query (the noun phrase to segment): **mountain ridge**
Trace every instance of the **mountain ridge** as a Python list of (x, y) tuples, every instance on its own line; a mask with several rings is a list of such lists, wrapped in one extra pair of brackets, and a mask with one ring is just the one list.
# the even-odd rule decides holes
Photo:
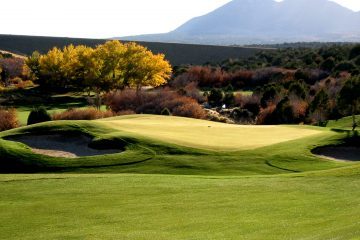
[(129, 40), (152, 41), (187, 43), (216, 44), (238, 44), (271, 43), (306, 41), (360, 41), (360, 12), (356, 12), (342, 6), (334, 2), (326, 0), (285, 0), (281, 2), (277, 2), (273, 0), (234, 0), (207, 14), (191, 19), (174, 30), (168, 33), (162, 34), (156, 34), (122, 37), (117, 39)]

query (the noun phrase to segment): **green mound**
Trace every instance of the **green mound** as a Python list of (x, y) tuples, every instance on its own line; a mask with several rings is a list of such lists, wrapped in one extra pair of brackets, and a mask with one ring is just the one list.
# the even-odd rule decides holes
[[(353, 122), (352, 123), (352, 118), (350, 115), (349, 117), (345, 117), (338, 120), (330, 120), (327, 125), (327, 127), (335, 129), (342, 129), (351, 130)], [(360, 115), (357, 115), (356, 118), (358, 122), (359, 126), (360, 124)]]
[[(242, 126), (225, 124), (185, 118), (147, 115), (134, 115), (94, 121), (62, 121), (39, 124), (1, 133), (0, 138), (0, 171), (5, 173), (18, 172), (84, 172), (145, 173), (175, 174), (230, 175), (277, 174), (320, 170), (341, 167), (351, 164), (322, 159), (313, 155), (310, 151), (315, 147), (340, 142), (347, 134), (334, 132), (327, 129), (302, 126)], [(58, 157), (52, 157), (35, 153), (30, 147), (19, 142), (9, 141), (4, 139), (18, 135), (70, 133), (85, 134), (91, 137), (93, 144), (100, 143), (104, 145), (120, 146), (124, 151), (120, 153), (70, 159)]]

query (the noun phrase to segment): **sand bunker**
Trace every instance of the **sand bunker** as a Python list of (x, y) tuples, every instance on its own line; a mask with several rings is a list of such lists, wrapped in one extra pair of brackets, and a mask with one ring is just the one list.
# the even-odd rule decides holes
[(89, 143), (93, 140), (89, 137), (81, 134), (77, 135), (48, 134), (46, 135), (24, 135), (8, 137), (5, 139), (12, 141), (20, 142), (27, 145), (33, 149), (31, 150), (35, 153), (55, 157), (76, 158), (78, 157), (93, 156), (118, 153), (122, 151), (119, 149), (113, 149), (99, 150), (89, 147)]
[(317, 148), (312, 151), (314, 154), (334, 160), (347, 161), (360, 161), (360, 149), (359, 147), (345, 146), (325, 146), (327, 147), (323, 147)]

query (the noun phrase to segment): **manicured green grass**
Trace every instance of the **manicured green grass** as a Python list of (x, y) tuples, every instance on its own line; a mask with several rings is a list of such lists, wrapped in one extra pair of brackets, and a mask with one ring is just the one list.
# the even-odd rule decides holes
[(212, 122), (192, 119), (179, 117), (168, 117), (153, 115), (135, 115), (127, 117), (117, 117), (97, 121), (109, 127), (145, 136), (159, 140), (191, 147), (218, 150), (248, 150), (279, 143), (315, 135), (323, 133), (322, 131), (315, 129), (298, 128), (289, 126), (257, 126), (235, 125)]
[(45, 175), (0, 175), (0, 239), (235, 239), (360, 239), (360, 171), (358, 166), (345, 169), (339, 172), (327, 171), (317, 173), (268, 176), (238, 177), (206, 177), (194, 176), (91, 174), (81, 175), (55, 174)]
[[(338, 120), (332, 120), (328, 122), (327, 127), (337, 129), (348, 129), (348, 130), (352, 129), (352, 124), (353, 124), (351, 115), (348, 117), (342, 118)], [(356, 116), (356, 120), (358, 124), (359, 126), (360, 124), (360, 115), (358, 115)]]
[(93, 136), (96, 141), (103, 140), (111, 141), (125, 147), (125, 151), (118, 154), (107, 155), (92, 157), (83, 157), (71, 160), (64, 158), (53, 158), (33, 153), (28, 147), (22, 144), (0, 139), (1, 171), (6, 172), (51, 172), (55, 171), (78, 172), (109, 172), (179, 174), (230, 175), (270, 174), (307, 171), (334, 168), (352, 164), (321, 159), (311, 154), (311, 149), (318, 146), (339, 142), (346, 134), (334, 132), (326, 129), (302, 126), (272, 126), (264, 127), (231, 125), (191, 119), (161, 116), (141, 115), (130, 115), (103, 120), (91, 121), (68, 121), (50, 122), (0, 133), (0, 137), (10, 136), (15, 134), (36, 133), (65, 132), (70, 131), (83, 132)]
[[(0, 133), (0, 169), (4, 173), (33, 172), (37, 174), (0, 174), (0, 239), (300, 239), (360, 239), (360, 165), (356, 163), (333, 161), (319, 158), (310, 153), (317, 146), (342, 143), (349, 133), (322, 128), (305, 126), (274, 126), (262, 127), (229, 125), (198, 120), (160, 116), (136, 115), (93, 121), (64, 121), (44, 123)], [(62, 132), (70, 132), (91, 134), (97, 144), (105, 140), (125, 146), (125, 152), (117, 154), (73, 159), (53, 158), (35, 154), (25, 145), (1, 139), (16, 134)]]

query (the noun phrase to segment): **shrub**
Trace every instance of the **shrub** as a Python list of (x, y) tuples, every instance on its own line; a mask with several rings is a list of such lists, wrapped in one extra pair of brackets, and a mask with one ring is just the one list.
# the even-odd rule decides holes
[(112, 111), (102, 111), (95, 108), (88, 108), (86, 109), (69, 109), (61, 113), (56, 113), (52, 115), (53, 120), (91, 120), (103, 118), (111, 117), (115, 115)]
[(195, 102), (190, 103), (186, 104), (177, 107), (173, 110), (173, 114), (176, 116), (189, 117), (191, 118), (204, 119), (206, 118), (206, 115), (204, 111), (200, 105)]
[(4, 109), (0, 108), (0, 131), (3, 131), (15, 128), (19, 126), (19, 123), (17, 118), (17, 114), (15, 109)]
[(25, 80), (27, 81), (22, 81), (16, 84), (15, 87), (19, 89), (25, 89), (31, 87), (35, 86), (34, 85), (34, 83), (30, 80)]
[(137, 95), (135, 91), (130, 89), (122, 91), (118, 91), (107, 94), (105, 98), (105, 103), (112, 111), (117, 112), (127, 110), (131, 110), (137, 113), (154, 114), (161, 114), (166, 107), (173, 115), (180, 116), (198, 118), (203, 118), (206, 114), (197, 101), (192, 98), (185, 96), (180, 96), (177, 92), (166, 89), (150, 92), (141, 92)]
[(231, 92), (227, 93), (226, 93), (223, 99), (223, 103), (227, 106), (226, 107), (234, 106), (235, 102), (235, 98), (233, 93)]
[(184, 95), (192, 98), (196, 100), (197, 102), (202, 103), (206, 101), (205, 97), (203, 96), (197, 87), (197, 84), (194, 82), (192, 82), (184, 87), (185, 94), (183, 94)]
[(51, 117), (48, 113), (44, 107), (38, 107), (40, 108), (36, 108), (31, 111), (27, 121), (28, 126), (29, 125), (43, 122), (50, 121), (51, 121)]
[(161, 115), (170, 116), (171, 114), (170, 110), (168, 108), (164, 108), (161, 112)]
[(271, 104), (265, 108), (261, 109), (256, 121), (257, 124), (261, 125), (265, 124), (269, 124), (270, 121), (271, 123), (271, 119), (272, 115), (276, 108), (276, 106), (275, 104)]
[(253, 113), (246, 109), (236, 108), (231, 112), (231, 116), (235, 121), (240, 122), (251, 122), (253, 119)]
[(221, 106), (223, 102), (224, 94), (224, 92), (220, 89), (213, 89), (210, 92), (209, 96), (208, 94), (208, 101), (210, 105), (215, 106)]

